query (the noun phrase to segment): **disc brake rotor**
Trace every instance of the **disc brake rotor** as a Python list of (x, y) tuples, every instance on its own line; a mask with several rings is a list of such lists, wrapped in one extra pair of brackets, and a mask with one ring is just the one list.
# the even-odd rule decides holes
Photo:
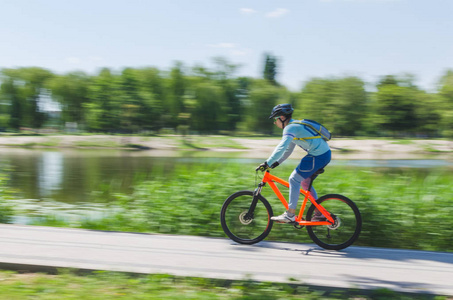
[(247, 225), (248, 225), (254, 220), (251, 218), (246, 217), (247, 213), (247, 211), (242, 212), (239, 216), (239, 220), (242, 224)]
[(334, 224), (326, 226), (330, 229), (333, 230), (334, 230), (338, 229), (341, 225), (341, 219), (337, 216), (336, 215)]

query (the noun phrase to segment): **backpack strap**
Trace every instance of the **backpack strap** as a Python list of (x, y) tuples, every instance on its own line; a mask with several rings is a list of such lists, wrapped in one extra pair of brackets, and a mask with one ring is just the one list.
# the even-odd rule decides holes
[(297, 124), (304, 125), (309, 127), (317, 133), (318, 135), (312, 137), (298, 138), (293, 138), (293, 140), (306, 140), (322, 138), (321, 133), (315, 128), (309, 124), (305, 123), (301, 121), (292, 121), (294, 122), (290, 122), (289, 125), (292, 124)]
[(320, 136), (312, 136), (314, 137), (299, 138), (293, 138), (293, 140), (307, 140), (312, 139), (323, 138)]

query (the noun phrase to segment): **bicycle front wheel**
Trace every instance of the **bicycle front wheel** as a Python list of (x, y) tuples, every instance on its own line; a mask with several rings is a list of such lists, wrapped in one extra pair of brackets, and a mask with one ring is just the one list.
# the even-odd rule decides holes
[(220, 216), (222, 228), (229, 238), (241, 244), (253, 244), (262, 240), (268, 235), (272, 228), (273, 223), (270, 219), (273, 215), (272, 209), (268, 201), (262, 196), (258, 194), (256, 206), (251, 215), (248, 214), (253, 198), (253, 191), (240, 191), (229, 196), (224, 203), (221, 210), (221, 216)]
[[(307, 226), (307, 231), (311, 239), (318, 245), (323, 248), (331, 250), (340, 250), (346, 248), (356, 241), (361, 231), (362, 223), (361, 215), (358, 208), (352, 200), (344, 196), (335, 194), (332, 194), (323, 196), (317, 200), (317, 203), (321, 205), (332, 215), (335, 220), (335, 223), (331, 225)], [(307, 212), (306, 220), (311, 220), (315, 210), (315, 206), (311, 205)]]

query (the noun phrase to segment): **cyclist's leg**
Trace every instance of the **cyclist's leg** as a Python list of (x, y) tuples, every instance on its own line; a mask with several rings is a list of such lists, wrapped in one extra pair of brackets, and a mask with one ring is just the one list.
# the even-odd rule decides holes
[[(331, 159), (331, 150), (319, 156), (308, 155), (303, 158), (297, 168), (293, 172), (290, 177), (289, 206), (290, 209), (296, 209), (299, 197), (301, 184), (303, 183), (307, 186), (302, 188), (307, 189), (310, 182), (310, 178), (314, 173), (320, 169), (325, 167), (329, 163)], [(313, 196), (317, 199), (317, 194), (313, 187), (312, 187), (311, 191)]]
[[(296, 209), (300, 193), (300, 190), (301, 186), (304, 190), (308, 189), (308, 186), (310, 182), (310, 178), (305, 178), (300, 175), (296, 170), (294, 170), (289, 178), (290, 189), (289, 192), (289, 208), (292, 209)], [(313, 186), (311, 189), (312, 195), (316, 196), (316, 192)]]
[[(309, 184), (310, 186), (311, 177), (304, 179), (301, 184), (301, 188), (305, 190), (308, 190)], [(314, 199), (318, 199), (317, 193), (314, 187), (312, 186), (310, 191)], [(314, 177), (313, 180), (315, 179)]]
[[(301, 185), (305, 178), (298, 173), (296, 168), (292, 173), (289, 179), (289, 197), (288, 210), (283, 213), (282, 215), (273, 217), (271, 219), (280, 223), (287, 223), (295, 221), (295, 210), (297, 206), (298, 200), (299, 198)], [(301, 162), (305, 159), (305, 156)]]

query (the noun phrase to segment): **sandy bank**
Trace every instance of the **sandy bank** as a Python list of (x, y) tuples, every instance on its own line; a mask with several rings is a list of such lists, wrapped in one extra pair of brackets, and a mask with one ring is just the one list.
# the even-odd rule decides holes
[[(136, 136), (92, 135), (60, 135), (38, 136), (8, 136), (2, 135), (0, 139), (0, 147), (7, 148), (25, 147), (30, 148), (77, 148), (122, 149), (126, 148), (142, 150), (153, 157), (157, 153), (167, 153), (180, 150), (194, 151), (225, 152), (240, 152), (242, 157), (267, 158), (279, 142), (280, 138), (245, 138), (210, 136), (194, 137), (190, 139), (193, 148), (182, 144), (183, 139), (179, 136), (146, 137)], [(453, 141), (441, 140), (420, 140), (362, 139), (348, 139), (338, 138), (328, 142), (333, 151), (334, 158), (343, 159), (418, 159), (426, 157), (431, 157), (447, 159), (453, 159)], [(227, 147), (221, 142), (225, 140), (234, 144)], [(196, 143), (200, 143), (203, 139), (203, 147), (196, 147)], [(301, 157), (305, 152), (299, 149)]]

